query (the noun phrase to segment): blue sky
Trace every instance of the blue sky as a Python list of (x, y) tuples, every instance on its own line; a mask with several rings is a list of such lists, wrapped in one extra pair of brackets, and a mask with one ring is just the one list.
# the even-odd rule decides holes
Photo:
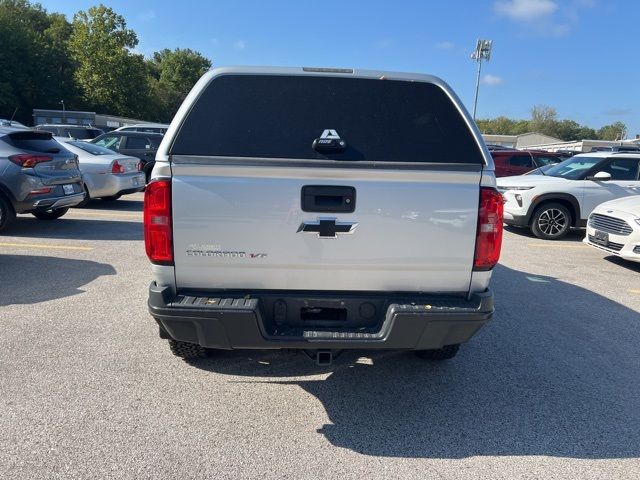
[[(630, 136), (640, 133), (640, 64), (637, 51), (637, 37), (640, 2), (633, 0), (569, 0), (403, 1), (336, 1), (306, 2), (301, 0), (181, 2), (159, 0), (105, 1), (106, 4), (125, 17), (129, 26), (137, 32), (140, 42), (136, 50), (148, 56), (155, 50), (180, 47), (197, 50), (212, 60), (215, 66), (237, 65), (332, 66), (368, 68), (429, 73), (442, 77), (455, 89), (471, 111), (477, 66), (469, 59), (478, 38), (493, 39), (494, 47), (491, 62), (484, 64), (478, 109), (479, 119), (501, 115), (527, 119), (532, 105), (545, 104), (556, 108), (560, 118), (569, 118), (596, 128), (620, 119), (627, 124)], [(95, 1), (43, 0), (42, 4), (49, 10), (65, 13), (71, 18), (75, 11), (95, 5)]]

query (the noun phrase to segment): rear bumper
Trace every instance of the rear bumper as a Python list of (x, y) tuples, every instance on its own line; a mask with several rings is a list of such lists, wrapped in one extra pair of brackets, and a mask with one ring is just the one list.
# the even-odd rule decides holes
[(123, 195), (143, 191), (145, 186), (146, 182), (144, 173), (140, 172), (139, 173), (119, 175), (110, 174), (94, 175), (91, 176), (90, 195), (95, 198), (99, 198), (105, 196)]
[(511, 226), (526, 227), (529, 225), (529, 216), (525, 215), (521, 215), (515, 214), (505, 211), (504, 214), (504, 223)]
[[(416, 296), (415, 302), (405, 296), (387, 298), (385, 302), (386, 313), (381, 316), (379, 324), (372, 328), (347, 328), (334, 325), (327, 327), (298, 327), (275, 326), (265, 315), (259, 293), (252, 295), (215, 292), (200, 292), (195, 296), (173, 295), (167, 287), (159, 287), (153, 282), (149, 289), (149, 310), (167, 336), (176, 340), (198, 344), (207, 348), (228, 349), (406, 349), (418, 350), (440, 348), (446, 345), (464, 343), (491, 319), (494, 311), (493, 295), (490, 290), (475, 294), (468, 300), (452, 296)], [(342, 292), (336, 292), (346, 303), (351, 300)], [(300, 302), (306, 302), (306, 296), (299, 296)], [(309, 302), (314, 302), (313, 297), (309, 297)]]
[(85, 199), (85, 192), (81, 192), (61, 197), (53, 197), (39, 198), (36, 200), (24, 200), (26, 201), (16, 203), (15, 207), (16, 213), (20, 213), (37, 212), (57, 209), (71, 207), (78, 205)]

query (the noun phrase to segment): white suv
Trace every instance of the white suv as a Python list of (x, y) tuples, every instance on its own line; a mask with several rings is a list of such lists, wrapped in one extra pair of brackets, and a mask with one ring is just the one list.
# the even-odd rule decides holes
[(603, 202), (626, 196), (640, 194), (640, 153), (618, 152), (598, 152), (577, 155), (545, 171), (544, 174), (506, 177), (498, 178), (497, 184), (505, 199), (504, 212), (504, 220), (507, 225), (527, 227), (539, 238), (553, 240), (563, 238), (572, 227), (585, 227), (587, 218), (594, 208)]

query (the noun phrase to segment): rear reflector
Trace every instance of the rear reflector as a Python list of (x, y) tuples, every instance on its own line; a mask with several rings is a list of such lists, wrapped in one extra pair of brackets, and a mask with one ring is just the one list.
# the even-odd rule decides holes
[(144, 206), (144, 231), (145, 247), (147, 255), (152, 263), (167, 265), (173, 265), (173, 249), (171, 207), (171, 182), (168, 180), (155, 180), (148, 184), (145, 189)]
[(480, 191), (480, 198), (474, 262), (474, 271), (487, 271), (492, 269), (498, 262), (500, 257), (503, 229), (503, 197), (496, 189), (492, 188), (482, 187)]
[(8, 157), (13, 163), (20, 166), (24, 168), (31, 168), (35, 167), (39, 163), (48, 162), (54, 159), (52, 157), (47, 155), (25, 154), (16, 154)]
[(38, 195), (47, 194), (51, 192), (53, 188), (49, 187), (44, 187), (42, 188), (30, 191), (29, 195)]

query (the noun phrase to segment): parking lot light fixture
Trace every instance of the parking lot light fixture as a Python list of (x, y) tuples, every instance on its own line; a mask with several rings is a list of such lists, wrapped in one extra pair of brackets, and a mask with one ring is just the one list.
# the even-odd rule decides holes
[(477, 77), (476, 82), (475, 94), (473, 112), (473, 116), (474, 122), (476, 118), (476, 114), (478, 97), (482, 62), (484, 60), (489, 61), (491, 56), (492, 46), (493, 40), (482, 40), (480, 39), (477, 41), (476, 50), (471, 54), (471, 58), (478, 63)]

